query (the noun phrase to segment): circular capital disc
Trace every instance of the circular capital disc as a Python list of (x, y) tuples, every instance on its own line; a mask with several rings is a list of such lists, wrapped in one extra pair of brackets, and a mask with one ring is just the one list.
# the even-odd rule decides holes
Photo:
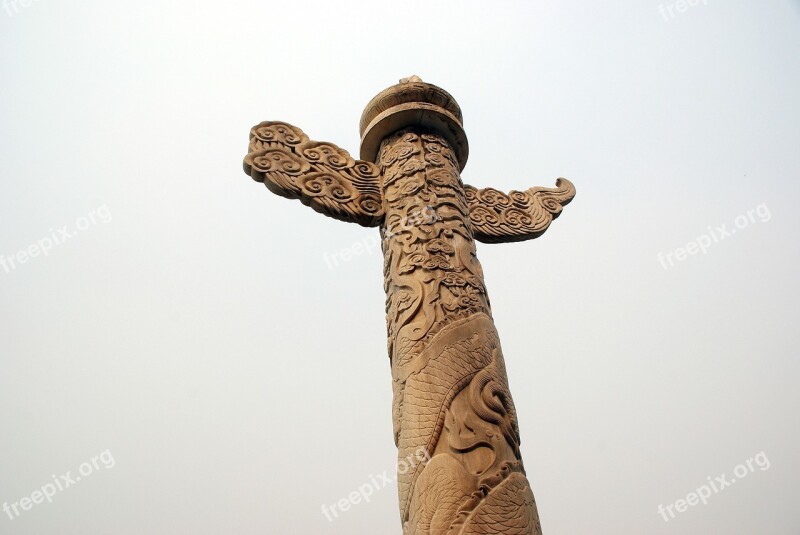
[(459, 105), (451, 95), (437, 86), (419, 81), (418, 77), (412, 77), (381, 92), (369, 102), (362, 115), (360, 123), (361, 144), (360, 159), (375, 162), (381, 141), (395, 132), (411, 126), (419, 126), (433, 131), (443, 136), (454, 151), (462, 171), (468, 158), (468, 142), (463, 127), (463, 119)]

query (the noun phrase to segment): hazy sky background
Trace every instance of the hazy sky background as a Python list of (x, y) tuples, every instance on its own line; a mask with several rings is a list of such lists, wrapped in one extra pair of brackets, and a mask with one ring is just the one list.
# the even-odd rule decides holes
[[(363, 254), (331, 270), (323, 258), (377, 235), (377, 230), (340, 223), (271, 193), (241, 172), (250, 127), (263, 120), (287, 120), (312, 136), (358, 153), (358, 119), (370, 97), (412, 73), (451, 92), (462, 106), (471, 149), (464, 182), (506, 190), (551, 185), (561, 175), (575, 182), (579, 195), (543, 237), (532, 242), (478, 246), (520, 418), (523, 454), (546, 534), (797, 534), (800, 467), (798, 360), (800, 137), (800, 1), (708, 0), (669, 17), (668, 0), (499, 2), (146, 2), (37, 0), (25, 7), (11, 0), (0, 9), (0, 178), (0, 255), (7, 259), (66, 228), (72, 237), (26, 263), (0, 269), (0, 503), (14, 503), (104, 452), (111, 462), (12, 520), (0, 510), (0, 533), (8, 535), (396, 534), (400, 532), (394, 483), (330, 522), (320, 512), (395, 464), (381, 253)], [(658, 510), (761, 453), (769, 463), (665, 523)], [(724, 226), (737, 232), (678, 262), (674, 251)]]

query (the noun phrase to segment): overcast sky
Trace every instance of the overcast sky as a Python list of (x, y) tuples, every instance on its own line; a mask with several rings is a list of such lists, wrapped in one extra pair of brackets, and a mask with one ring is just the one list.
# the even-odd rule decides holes
[[(478, 247), (520, 419), (523, 454), (546, 534), (797, 534), (800, 467), (798, 312), (800, 153), (800, 1), (699, 0), (695, 6), (664, 0), (492, 2), (157, 2), (9, 0), (0, 5), (0, 217), (0, 505), (0, 533), (14, 535), (401, 534), (394, 482), (329, 521), (321, 510), (394, 468), (390, 367), (386, 351), (382, 259), (375, 246), (377, 230), (341, 223), (271, 193), (241, 172), (250, 126), (264, 120), (283, 120), (358, 154), (358, 119), (370, 97), (412, 73), (451, 92), (463, 109), (471, 151), (464, 182), (506, 190), (553, 185), (559, 175), (573, 180), (579, 194), (540, 240)], [(360, 242), (366, 251), (332, 267), (326, 260)], [(696, 493), (719, 479), (713, 494), (698, 503)]]

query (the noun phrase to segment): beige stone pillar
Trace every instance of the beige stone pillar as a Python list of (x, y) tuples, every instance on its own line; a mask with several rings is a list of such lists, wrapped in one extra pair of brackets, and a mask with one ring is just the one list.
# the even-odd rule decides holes
[(413, 77), (380, 93), (368, 105), (361, 119), (361, 161), (331, 143), (311, 141), (301, 130), (283, 122), (263, 122), (252, 129), (244, 171), (279, 195), (297, 199), (328, 216), (366, 226), (380, 226), (384, 259), (388, 344), (394, 392), (394, 436), (398, 449), (398, 490), (404, 535), (535, 534), (542, 533), (535, 501), (522, 461), (517, 415), (509, 389), (504, 362), (474, 241), (495, 242), (529, 240), (542, 234), (576, 193), (568, 180), (559, 178), (555, 188), (532, 188), (506, 194), (491, 188), (477, 189), (463, 184), (460, 175), (469, 154), (460, 107), (446, 91)]

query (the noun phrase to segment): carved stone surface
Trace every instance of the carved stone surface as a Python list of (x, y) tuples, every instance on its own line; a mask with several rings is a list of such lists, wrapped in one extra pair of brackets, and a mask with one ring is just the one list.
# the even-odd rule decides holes
[(372, 163), (353, 160), (348, 152), (332, 144), (312, 141), (298, 128), (281, 122), (264, 122), (250, 129), (250, 149), (244, 163), (245, 172), (257, 181), (262, 182), (274, 193), (289, 198), (297, 198), (317, 211), (334, 218), (367, 226), (377, 226), (383, 217), (378, 168)]
[[(335, 145), (310, 141), (302, 131), (286, 123), (266, 122), (253, 128), (244, 171), (279, 195), (297, 199), (328, 216), (368, 226), (380, 226), (384, 263), (388, 349), (392, 368), (394, 434), (400, 460), (426, 450), (428, 461), (397, 475), (401, 518), (405, 535), (541, 534), (536, 504), (521, 458), (517, 415), (509, 390), (504, 361), (475, 247), (475, 239), (487, 242), (519, 241), (539, 237), (576, 193), (571, 182), (559, 178), (555, 188), (537, 188), (506, 194), (490, 188), (480, 190), (463, 184), (459, 172), (466, 160), (466, 140), (457, 103), (446, 92), (412, 77), (378, 95), (368, 106), (361, 121), (363, 140), (380, 132), (380, 147), (362, 149), (362, 156), (374, 153), (375, 163), (356, 160)], [(408, 112), (416, 106), (421, 112), (414, 116)]]

